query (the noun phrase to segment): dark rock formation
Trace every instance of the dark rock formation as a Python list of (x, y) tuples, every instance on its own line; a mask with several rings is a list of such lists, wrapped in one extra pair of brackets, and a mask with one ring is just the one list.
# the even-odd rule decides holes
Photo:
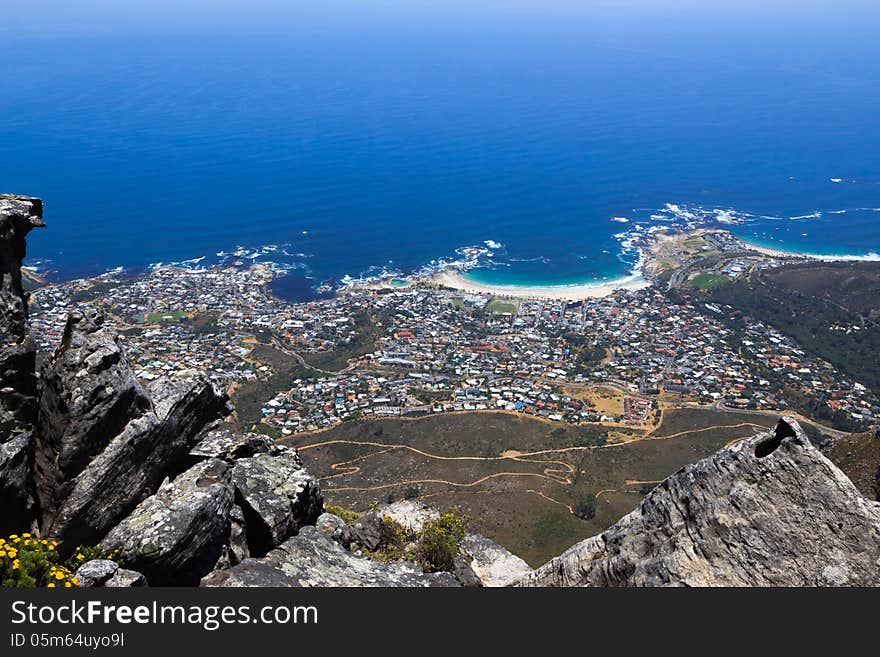
[[(56, 494), (57, 511), (44, 519), (44, 533), (69, 546), (81, 543), (95, 543), (140, 502), (154, 492), (165, 477), (176, 475), (189, 464), (189, 451), (199, 442), (202, 429), (211, 422), (226, 415), (229, 410), (227, 397), (204, 378), (175, 387), (174, 395), (160, 403), (161, 417), (152, 409), (130, 418), (70, 483), (65, 483), (63, 499)], [(89, 370), (81, 369), (75, 372), (65, 368), (53, 369), (50, 363), (48, 371), (60, 374), (53, 386), (62, 398), (75, 398), (77, 390), (88, 389)], [(95, 338), (104, 346), (96, 349), (84, 346), (88, 353), (110, 354), (105, 335), (85, 331), (77, 338), (86, 344)], [(111, 378), (125, 383), (132, 374), (124, 360), (112, 362), (109, 368), (119, 370)], [(68, 428), (74, 425), (68, 421), (67, 441), (78, 444), (88, 435), (89, 425), (77, 424), (82, 429), (72, 436)], [(44, 415), (41, 402), (41, 421), (45, 416), (52, 419), (41, 422), (41, 431), (52, 433), (50, 422), (64, 422), (64, 415)], [(111, 390), (109, 395), (124, 394), (132, 388), (124, 386)], [(116, 406), (111, 399), (104, 403), (110, 408)], [(102, 379), (111, 375), (104, 371)], [(71, 330), (78, 331), (76, 322)], [(52, 363), (59, 361), (57, 354)]]
[(42, 203), (39, 199), (0, 194), (0, 510), (0, 535), (32, 526), (37, 514), (36, 498), (32, 474), (34, 453), (32, 432), (36, 415), (37, 384), (35, 367), (36, 347), (27, 325), (27, 296), (22, 288), (21, 265), (26, 253), (26, 236), (32, 228), (42, 226)]
[(274, 454), (256, 454), (251, 457), (238, 459), (235, 463), (232, 476), (236, 491), (236, 501), (242, 507), (247, 528), (248, 546), (251, 555), (263, 556), (272, 548), (279, 545), (305, 525), (314, 523), (323, 510), (323, 500), (317, 480), (304, 469), (295, 450), (279, 447)]
[(457, 586), (457, 581), (449, 573), (427, 574), (411, 562), (379, 563), (353, 554), (319, 532), (313, 527), (304, 527), (299, 534), (289, 539), (262, 559), (247, 559), (232, 568), (211, 573), (202, 580), (202, 586), (246, 587), (261, 586), (281, 586), (304, 587), (336, 586), (355, 587), (367, 586), (398, 587)]
[(230, 524), (228, 516), (233, 502), (230, 466), (222, 460), (212, 459), (198, 464), (160, 487), (156, 493), (142, 502), (102, 540), (101, 544), (107, 551), (120, 550), (122, 561), (144, 574), (151, 585), (194, 585), (214, 567), (227, 540)]
[(37, 486), (45, 525), (52, 525), (58, 506), (69, 496), (76, 478), (104, 448), (134, 420), (142, 417), (152, 409), (152, 404), (128, 365), (116, 340), (115, 332), (105, 327), (103, 316), (93, 307), (86, 306), (70, 313), (60, 346), (42, 369), (39, 412), (37, 428)]
[(654, 489), (635, 510), (602, 534), (583, 541), (519, 581), (525, 586), (873, 586), (880, 585), (880, 505), (864, 498), (845, 475), (814, 447), (793, 418), (783, 418), (775, 430), (740, 442), (674, 474)]

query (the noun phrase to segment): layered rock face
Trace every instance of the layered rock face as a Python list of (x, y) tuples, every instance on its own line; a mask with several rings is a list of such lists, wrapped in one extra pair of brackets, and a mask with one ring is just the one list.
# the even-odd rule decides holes
[(649, 494), (639, 507), (602, 534), (586, 540), (519, 580), (521, 586), (880, 586), (880, 505), (863, 497), (843, 473), (812, 445), (794, 419), (783, 417), (774, 431), (744, 440), (670, 476)]
[(29, 526), (35, 520), (37, 512), (32, 472), (34, 455), (32, 430), (35, 422), (37, 402), (37, 382), (35, 369), (36, 347), (27, 325), (27, 298), (22, 286), (21, 265), (26, 253), (26, 236), (31, 229), (42, 226), (42, 202), (38, 199), (20, 196), (0, 195), (0, 510), (0, 535)]

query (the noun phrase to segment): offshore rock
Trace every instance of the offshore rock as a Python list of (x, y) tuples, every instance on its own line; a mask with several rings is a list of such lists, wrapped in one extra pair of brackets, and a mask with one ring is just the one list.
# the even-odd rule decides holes
[(215, 459), (200, 463), (162, 486), (156, 493), (137, 506), (134, 511), (108, 534), (100, 544), (107, 550), (120, 550), (122, 561), (144, 574), (151, 585), (194, 585), (213, 568), (225, 545), (230, 525), (228, 517), (233, 501), (230, 467), (225, 462)]
[(34, 453), (32, 430), (36, 417), (37, 400), (36, 347), (27, 325), (27, 310), (28, 300), (22, 286), (21, 265), (26, 253), (26, 236), (32, 228), (42, 226), (42, 203), (39, 199), (12, 195), (0, 195), (0, 510), (0, 535), (30, 528), (36, 518), (36, 497), (32, 473)]
[(250, 553), (255, 556), (265, 555), (271, 548), (277, 546), (305, 525), (314, 524), (317, 518), (323, 511), (323, 500), (318, 481), (304, 469), (295, 450), (288, 448), (279, 448), (277, 455), (259, 454), (235, 461), (232, 478), (236, 489), (236, 500), (243, 510), (247, 528), (248, 545)]
[(740, 442), (674, 474), (654, 489), (636, 509), (602, 534), (583, 541), (517, 582), (525, 586), (880, 586), (880, 505), (864, 498), (846, 476), (814, 447), (793, 418), (783, 418), (774, 430)]
[(298, 535), (289, 539), (262, 559), (247, 559), (238, 565), (226, 570), (216, 571), (202, 579), (201, 586), (243, 587), (269, 586), (298, 587), (322, 587), (333, 586), (356, 587), (406, 587), (457, 586), (457, 581), (448, 573), (426, 574), (416, 565), (409, 562), (380, 563), (354, 555), (312, 527), (304, 527)]

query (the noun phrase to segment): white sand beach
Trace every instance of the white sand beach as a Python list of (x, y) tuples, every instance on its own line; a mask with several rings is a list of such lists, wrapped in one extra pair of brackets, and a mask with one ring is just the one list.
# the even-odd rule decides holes
[(639, 290), (647, 287), (652, 284), (638, 275), (604, 284), (584, 284), (549, 286), (508, 286), (483, 284), (467, 279), (460, 271), (449, 269), (434, 274), (427, 279), (431, 282), (468, 293), (489, 294), (502, 297), (576, 301), (607, 296), (618, 289)]

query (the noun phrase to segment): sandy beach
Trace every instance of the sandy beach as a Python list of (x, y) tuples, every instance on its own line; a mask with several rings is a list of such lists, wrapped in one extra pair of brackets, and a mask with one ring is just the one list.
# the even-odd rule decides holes
[(813, 254), (778, 250), (756, 245), (750, 242), (743, 240), (749, 249), (765, 255), (781, 259), (790, 258), (796, 258), (821, 261), (826, 262), (874, 262), (880, 260), (880, 255), (872, 253), (861, 255), (833, 255)]
[(619, 289), (637, 290), (650, 286), (650, 282), (639, 276), (634, 276), (605, 284), (591, 284), (548, 286), (504, 286), (483, 284), (469, 280), (459, 271), (451, 269), (435, 273), (427, 279), (431, 282), (468, 293), (489, 294), (500, 297), (544, 299), (575, 301), (606, 296)]

